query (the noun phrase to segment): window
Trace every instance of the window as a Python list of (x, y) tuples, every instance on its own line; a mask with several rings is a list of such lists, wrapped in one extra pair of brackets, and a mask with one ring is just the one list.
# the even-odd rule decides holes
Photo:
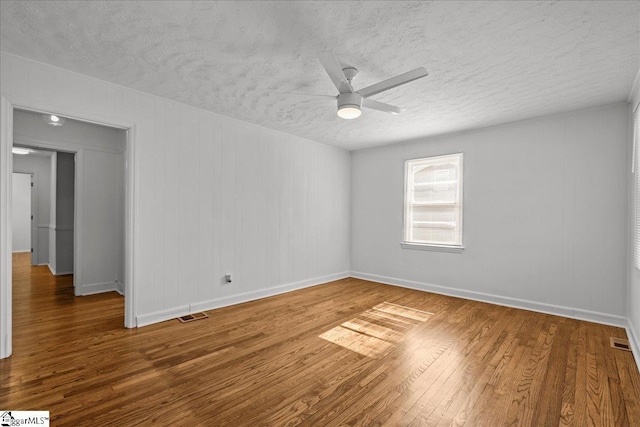
[(463, 153), (409, 160), (405, 164), (405, 218), (403, 247), (432, 249), (441, 248), (453, 248), (462, 249), (462, 203)]
[(636, 268), (640, 270), (640, 169), (639, 171), (640, 163), (640, 108), (636, 108), (634, 116), (634, 135), (633, 148), (634, 150), (632, 170), (634, 174), (635, 188), (635, 207), (634, 230), (634, 263)]

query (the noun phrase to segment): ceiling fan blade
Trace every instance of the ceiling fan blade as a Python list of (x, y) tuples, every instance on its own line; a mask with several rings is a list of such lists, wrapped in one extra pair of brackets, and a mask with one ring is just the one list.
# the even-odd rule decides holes
[(323, 52), (317, 57), (329, 76), (340, 93), (344, 93), (346, 92), (353, 93), (353, 89), (347, 79), (338, 61), (332, 52)]
[(367, 98), (363, 98), (362, 103), (363, 106), (372, 109), (393, 114), (393, 115), (397, 115), (404, 111), (403, 109), (396, 107), (392, 105), (380, 102)]
[(357, 92), (361, 94), (365, 98), (399, 86), (429, 75), (424, 67), (420, 67), (413, 70), (396, 76), (359, 90)]

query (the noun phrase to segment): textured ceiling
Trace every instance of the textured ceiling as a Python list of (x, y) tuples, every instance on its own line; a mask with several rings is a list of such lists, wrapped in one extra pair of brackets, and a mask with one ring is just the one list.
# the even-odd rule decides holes
[[(437, 135), (602, 104), (627, 101), (640, 64), (640, 2), (354, 2), (211, 2), (93, 1), (89, 2), (1, 1), (0, 48), (6, 51), (236, 118), (339, 147), (356, 149)], [(338, 93), (316, 58), (319, 52), (332, 49), (341, 62), (361, 70), (353, 85), (358, 89), (422, 65), (430, 72), (427, 77), (371, 98), (407, 109), (399, 117), (366, 109), (358, 120), (324, 119), (336, 104), (331, 99), (310, 99), (282, 94), (296, 92), (334, 95)]]

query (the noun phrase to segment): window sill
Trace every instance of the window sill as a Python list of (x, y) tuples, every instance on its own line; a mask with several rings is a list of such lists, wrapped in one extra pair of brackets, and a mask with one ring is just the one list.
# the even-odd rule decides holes
[(406, 242), (401, 242), (400, 244), (403, 249), (421, 250), (428, 251), (444, 252), (461, 254), (464, 250), (464, 246), (451, 246), (441, 245), (425, 244)]

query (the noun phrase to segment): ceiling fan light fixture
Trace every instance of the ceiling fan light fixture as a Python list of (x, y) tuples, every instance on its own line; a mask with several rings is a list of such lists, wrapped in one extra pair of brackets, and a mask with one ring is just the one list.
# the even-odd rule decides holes
[(52, 126), (62, 126), (66, 120), (62, 117), (60, 117), (56, 115), (48, 114), (43, 114), (43, 118), (47, 124), (51, 125)]
[(338, 103), (337, 113), (340, 118), (347, 119), (354, 119), (360, 117), (361, 113), (362, 97), (359, 93), (340, 93), (337, 99)]
[(337, 112), (338, 116), (343, 119), (353, 119), (358, 118), (361, 114), (361, 109), (356, 105), (344, 105), (339, 108)]

